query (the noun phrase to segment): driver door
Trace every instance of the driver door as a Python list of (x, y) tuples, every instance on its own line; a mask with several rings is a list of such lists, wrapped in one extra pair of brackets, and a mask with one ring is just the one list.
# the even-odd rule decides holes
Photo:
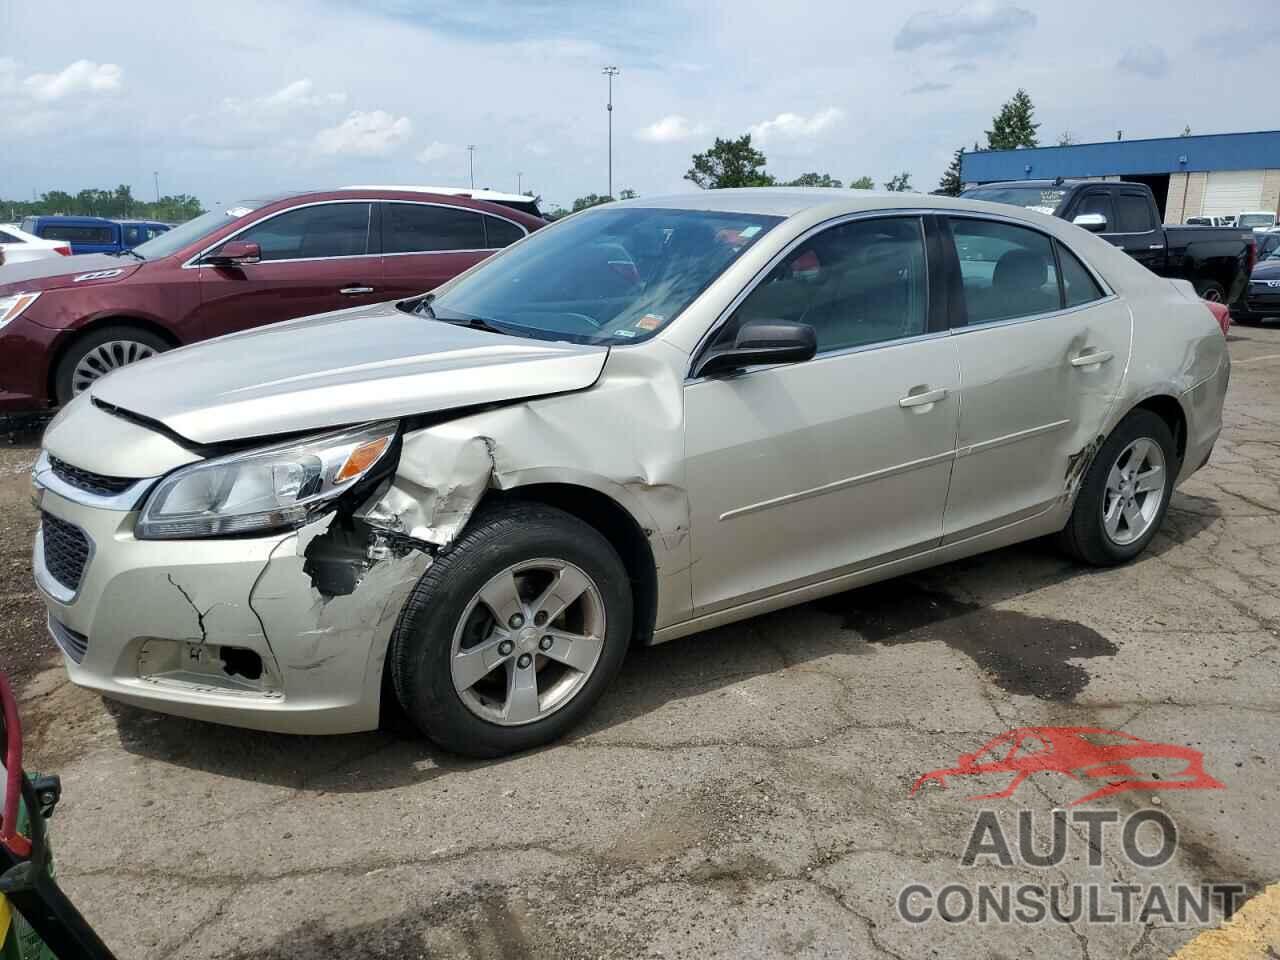
[(752, 320), (791, 320), (815, 327), (819, 353), (806, 363), (748, 368), (732, 375), (689, 380), (685, 389), (688, 492), (692, 515), (694, 616), (701, 615), (924, 550), (939, 543), (958, 424), (960, 379), (957, 348), (946, 332), (941, 290), (929, 280), (924, 217), (856, 219), (820, 230), (798, 242), (740, 303), (709, 346), (730, 340), (741, 323)]

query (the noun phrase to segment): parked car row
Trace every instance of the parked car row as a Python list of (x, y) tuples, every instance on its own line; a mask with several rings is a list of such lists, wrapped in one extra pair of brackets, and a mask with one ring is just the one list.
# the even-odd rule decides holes
[(171, 224), (146, 220), (117, 220), (97, 217), (61, 216), (28, 216), (22, 220), (22, 229), (32, 235), (70, 245), (72, 254), (105, 253), (118, 253), (135, 247), (171, 229)]
[[(1224, 305), (1200, 301), (1188, 281), (1161, 279), (1110, 243), (1065, 222), (1020, 208), (951, 198), (778, 188), (729, 190), (610, 203), (556, 222), (424, 295), (424, 280), (452, 275), (541, 224), (516, 211), (468, 198), (356, 190), (261, 201), (195, 221), (140, 248), (141, 258), (44, 288), (16, 324), (95, 312), (136, 287), (149, 305), (177, 301), (198, 333), (244, 330), (87, 381), (47, 429), (34, 475), (41, 518), (32, 565), (72, 681), (143, 708), (267, 730), (326, 734), (371, 729), (394, 703), (434, 742), (458, 752), (487, 757), (544, 744), (583, 720), (634, 644), (659, 642), (1029, 538), (1055, 533), (1073, 557), (1102, 566), (1137, 557), (1159, 530), (1175, 486), (1206, 464), (1219, 433), (1229, 372)], [(335, 295), (361, 306), (250, 331), (274, 311), (325, 309)]]
[(1215, 216), (1193, 216), (1186, 219), (1185, 224), (1191, 226), (1225, 226), (1246, 228), (1256, 231), (1262, 231), (1274, 228), (1277, 224), (1277, 216), (1276, 212), (1260, 211), (1247, 211), (1237, 215)]
[(230, 204), (159, 235), (129, 251), (14, 264), (0, 269), (0, 412), (18, 412), (67, 402), (98, 378), (119, 367), (181, 345), (297, 317), (421, 294), (456, 276), (484, 258), (544, 225), (541, 219), (505, 205), (414, 190), (375, 188), (277, 196)]

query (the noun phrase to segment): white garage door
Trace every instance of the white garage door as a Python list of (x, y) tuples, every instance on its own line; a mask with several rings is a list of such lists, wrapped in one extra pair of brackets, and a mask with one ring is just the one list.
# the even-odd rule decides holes
[(1254, 211), (1262, 209), (1263, 170), (1244, 171), (1209, 172), (1200, 214), (1204, 216), (1236, 215), (1244, 211)]

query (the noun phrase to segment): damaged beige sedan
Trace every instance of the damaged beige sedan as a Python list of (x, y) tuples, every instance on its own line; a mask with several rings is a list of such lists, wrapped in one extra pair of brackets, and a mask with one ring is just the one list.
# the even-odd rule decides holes
[(371, 730), (396, 703), (428, 738), (453, 751), (486, 757), (541, 744), (572, 728), (597, 701), (633, 643), (655, 643), (1032, 537), (1054, 534), (1088, 564), (1122, 563), (1142, 552), (1159, 528), (1175, 485), (1206, 463), (1219, 432), (1229, 367), (1223, 332), (1186, 283), (1157, 278), (1101, 239), (1035, 212), (941, 197), (760, 189), (609, 203), (537, 232), (427, 296), (293, 321), (170, 352), (103, 377), (65, 408), (48, 429), (34, 475), (41, 516), (33, 560), (51, 631), (74, 682), (136, 706), (212, 721), (300, 734)]

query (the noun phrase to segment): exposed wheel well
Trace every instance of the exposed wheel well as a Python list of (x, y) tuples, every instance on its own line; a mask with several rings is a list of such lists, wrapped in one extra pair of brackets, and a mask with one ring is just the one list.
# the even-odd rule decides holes
[(644, 644), (650, 640), (655, 626), (657, 606), (657, 577), (652, 549), (644, 532), (627, 510), (608, 496), (590, 488), (569, 484), (531, 484), (498, 496), (538, 501), (560, 509), (577, 517), (601, 532), (617, 552), (627, 570), (632, 586), (634, 601), (633, 643)]
[(48, 369), (46, 387), (48, 400), (56, 403), (56, 378), (58, 367), (71, 346), (87, 335), (106, 326), (132, 326), (150, 332), (164, 340), (172, 347), (180, 346), (181, 342), (168, 329), (148, 319), (127, 315), (114, 315), (97, 318), (85, 326), (77, 329), (63, 341), (50, 361)]
[(1174, 437), (1179, 463), (1185, 459), (1187, 437), (1186, 418), (1181, 406), (1176, 398), (1166, 395), (1159, 395), (1144, 400), (1134, 409), (1148, 409), (1165, 421)]

